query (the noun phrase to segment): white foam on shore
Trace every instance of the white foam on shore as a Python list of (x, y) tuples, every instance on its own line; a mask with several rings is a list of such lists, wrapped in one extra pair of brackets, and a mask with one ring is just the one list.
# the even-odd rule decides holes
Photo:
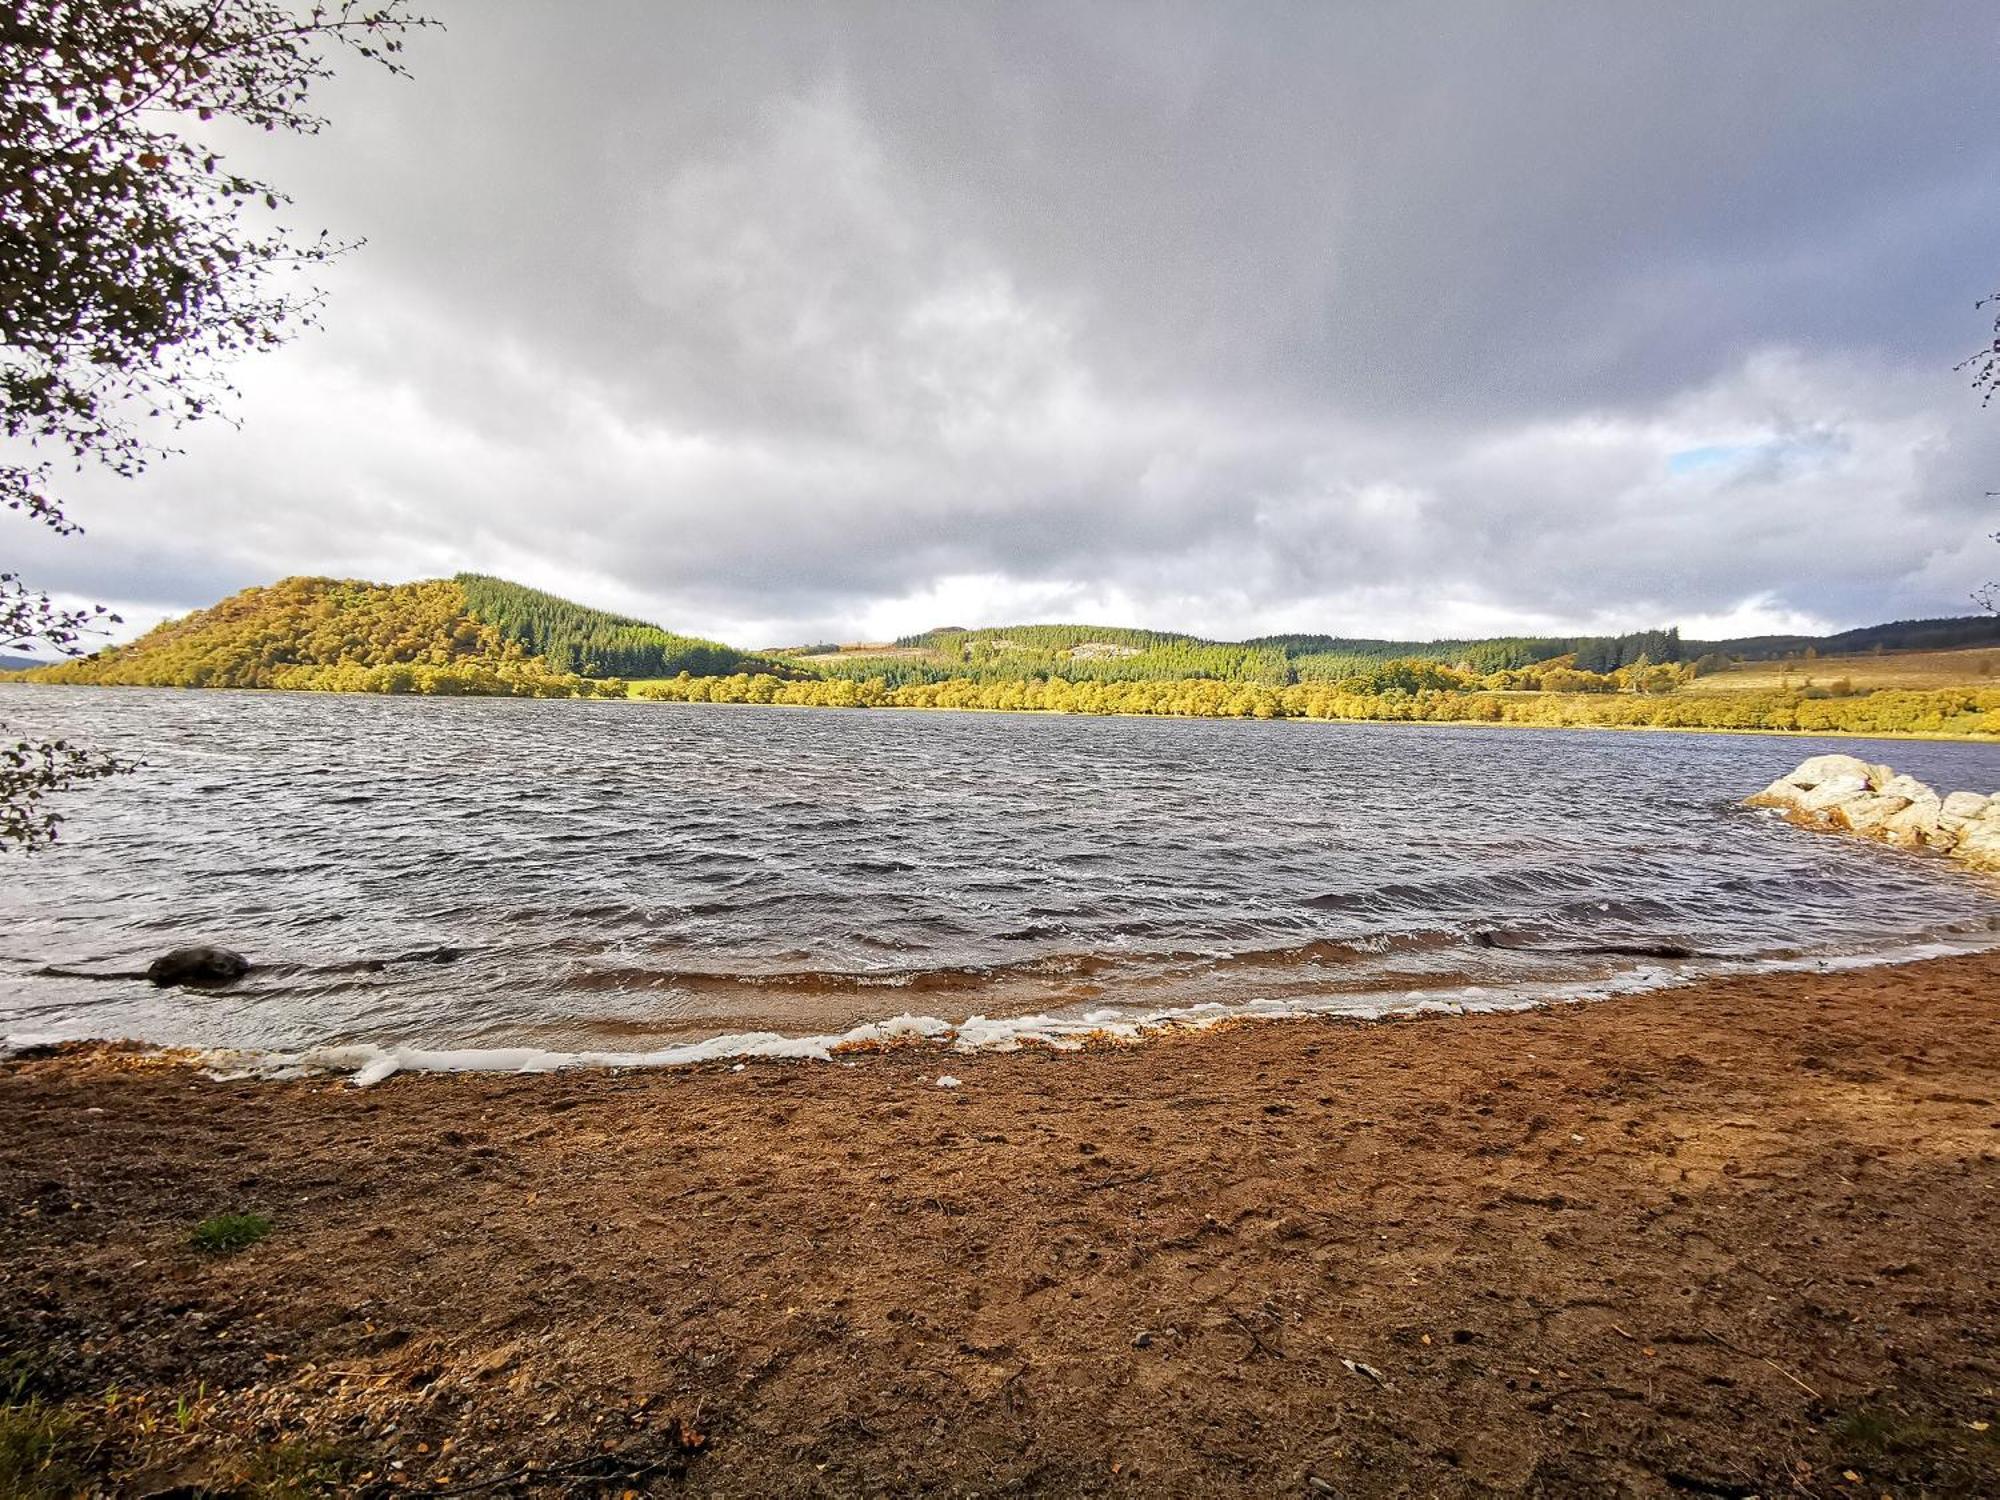
[[(843, 1052), (918, 1044), (958, 1053), (1007, 1052), (1030, 1046), (1076, 1051), (1090, 1042), (1134, 1043), (1170, 1031), (1201, 1031), (1232, 1022), (1329, 1018), (1378, 1021), (1420, 1016), (1515, 1012), (1662, 990), (1711, 978), (1774, 972), (1844, 972), (2000, 948), (2000, 938), (1977, 942), (1928, 941), (1876, 952), (1777, 959), (1702, 960), (1683, 966), (1647, 965), (1604, 979), (1538, 985), (1472, 986), (1401, 993), (1361, 1004), (1353, 993), (1230, 1004), (1213, 1002), (1142, 1012), (1100, 1008), (1074, 1015), (974, 1016), (960, 1022), (906, 1013), (834, 1034), (791, 1036), (773, 1032), (733, 1033), (649, 1051), (563, 1050), (525, 1047), (445, 1048), (357, 1043), (278, 1052), (213, 1049), (197, 1054), (197, 1063), (217, 1079), (286, 1078), (347, 1073), (355, 1086), (370, 1087), (398, 1073), (468, 1072), (534, 1074), (574, 1069), (669, 1069), (721, 1061), (838, 1061)], [(0, 1056), (61, 1039), (39, 1035), (0, 1037)]]
[(1328, 1018), (1379, 1021), (1420, 1016), (1515, 1012), (1662, 990), (1704, 979), (1761, 972), (1838, 972), (1946, 957), (2000, 947), (2000, 940), (1977, 943), (1930, 941), (1872, 953), (1758, 960), (1710, 960), (1684, 967), (1645, 965), (1606, 979), (1528, 986), (1470, 986), (1404, 993), (1361, 1005), (1352, 994), (1228, 1004), (1211, 1002), (1139, 1013), (1102, 1008), (1074, 1015), (974, 1016), (960, 1022), (906, 1013), (833, 1034), (793, 1036), (772, 1032), (738, 1033), (642, 1052), (521, 1048), (429, 1048), (401, 1045), (350, 1044), (286, 1053), (209, 1052), (202, 1059), (213, 1076), (276, 1078), (347, 1072), (356, 1086), (369, 1087), (398, 1073), (467, 1072), (534, 1074), (573, 1069), (668, 1069), (720, 1061), (776, 1060), (837, 1061), (844, 1052), (918, 1043), (958, 1053), (1007, 1052), (1030, 1046), (1076, 1051), (1092, 1041), (1132, 1043), (1169, 1031), (1200, 1031), (1236, 1021)]

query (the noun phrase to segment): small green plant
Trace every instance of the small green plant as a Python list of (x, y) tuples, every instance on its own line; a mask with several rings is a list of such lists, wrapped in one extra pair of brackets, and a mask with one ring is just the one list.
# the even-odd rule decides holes
[(189, 1237), (194, 1247), (205, 1252), (221, 1254), (238, 1252), (265, 1238), (273, 1229), (273, 1222), (264, 1215), (252, 1212), (224, 1214), (209, 1218), (196, 1225)]
[(184, 1393), (179, 1395), (176, 1400), (175, 1422), (179, 1430), (184, 1434), (192, 1428), (198, 1419), (199, 1407), (206, 1394), (206, 1381), (199, 1384), (195, 1398), (191, 1401)]

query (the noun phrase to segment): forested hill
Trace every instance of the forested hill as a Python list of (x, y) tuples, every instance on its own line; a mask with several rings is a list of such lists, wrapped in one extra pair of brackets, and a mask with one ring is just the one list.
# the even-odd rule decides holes
[(1598, 636), (1397, 640), (1305, 634), (1275, 635), (1233, 642), (1126, 627), (1044, 624), (974, 629), (947, 627), (903, 638), (886, 654), (854, 649), (808, 659), (816, 671), (857, 680), (880, 676), (892, 685), (966, 678), (984, 682), (1051, 676), (1071, 681), (1148, 681), (1190, 678), (1268, 685), (1346, 681), (1378, 672), (1388, 662), (1429, 662), (1487, 675), (1559, 660), (1579, 671), (1604, 674), (1641, 664), (1671, 664), (1709, 659), (1765, 660), (1870, 651), (1934, 650), (2000, 643), (2000, 618), (1984, 616), (1895, 622), (1822, 637), (1774, 636), (1718, 641), (1683, 640), (1677, 627)]
[(1713, 653), (1746, 660), (1777, 660), (1789, 656), (1803, 656), (1808, 650), (1819, 656), (1845, 655), (1873, 651), (1944, 650), (2000, 644), (2000, 615), (1982, 615), (1897, 621), (1822, 636), (1774, 635), (1685, 643), (1690, 656)]
[(30, 674), (41, 681), (145, 686), (346, 688), (381, 691), (560, 693), (578, 691), (577, 684), (636, 676), (706, 675), (771, 669), (775, 664), (715, 643), (591, 609), (496, 579), (467, 575), (400, 585), (301, 577), (243, 591), (207, 609), (164, 623), (129, 644)]
[(1060, 624), (1038, 624), (980, 629), (943, 628), (898, 640), (891, 656), (857, 651), (809, 659), (814, 670), (860, 680), (877, 675), (893, 685), (943, 681), (960, 676), (986, 682), (1039, 677), (1111, 682), (1201, 679), (1268, 685), (1342, 681), (1377, 670), (1386, 663), (1414, 661), (1465, 667), (1482, 674), (1516, 669), (1572, 655), (1579, 670), (1606, 673), (1642, 661), (1657, 663), (1681, 660), (1685, 651), (1676, 631), (1645, 631), (1617, 637), (1456, 639), (1419, 642), (1304, 635), (1273, 636), (1233, 642), (1133, 628)]
[(773, 664), (714, 641), (672, 633), (650, 623), (589, 608), (550, 594), (490, 576), (464, 573), (452, 581), (463, 590), (471, 616), (492, 626), (526, 653), (546, 660), (553, 670), (591, 677), (664, 677), (686, 672), (695, 677), (749, 670), (770, 670)]
[(1813, 658), (2000, 645), (2000, 620), (1990, 616), (1896, 622), (1833, 635), (1690, 642), (1671, 629), (1602, 636), (1409, 641), (1282, 634), (1233, 643), (1133, 628), (1055, 624), (933, 631), (886, 646), (752, 654), (485, 575), (463, 575), (400, 585), (304, 577), (247, 590), (94, 656), (24, 673), (29, 680), (97, 684), (535, 695), (624, 695), (628, 680), (819, 679), (832, 690), (888, 691), (942, 684), (1209, 682), (1271, 688), (1328, 686), (1360, 694), (1462, 690), (1473, 684), (1497, 691), (1607, 691), (1707, 678), (1736, 662)]

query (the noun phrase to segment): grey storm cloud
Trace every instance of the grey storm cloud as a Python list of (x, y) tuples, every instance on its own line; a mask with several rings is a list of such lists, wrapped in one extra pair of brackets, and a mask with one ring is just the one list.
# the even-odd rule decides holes
[(188, 433), (185, 452), (136, 483), (85, 482), (86, 539), (28, 542), (26, 567), (59, 589), (157, 614), (292, 571), (404, 578), (475, 567), (751, 644), (1068, 614), (1222, 634), (1274, 629), (1411, 634), (1705, 622), (1743, 627), (1958, 612), (1993, 568), (2000, 429), (1952, 367), (1984, 334), (1974, 301), (2000, 283), (2000, 135), (1989, 128), (2000, 17), (1989, 4), (1387, 5), (458, 3), (413, 50), (414, 81), (345, 74), (323, 99), (335, 124), (319, 139), (230, 142), (235, 154), (296, 192), (301, 216), (369, 241), (328, 278), (327, 330), (239, 369), (241, 425)]

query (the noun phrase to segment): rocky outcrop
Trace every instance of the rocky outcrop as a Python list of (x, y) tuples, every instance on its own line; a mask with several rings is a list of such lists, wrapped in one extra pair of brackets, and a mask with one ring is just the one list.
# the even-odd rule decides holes
[(1966, 791), (1941, 795), (1917, 779), (1846, 754), (1815, 756), (1746, 801), (1748, 805), (1775, 808), (1800, 826), (1847, 831), (1908, 847), (1924, 847), (1943, 851), (1977, 869), (2000, 872), (2000, 792), (1989, 795)]

